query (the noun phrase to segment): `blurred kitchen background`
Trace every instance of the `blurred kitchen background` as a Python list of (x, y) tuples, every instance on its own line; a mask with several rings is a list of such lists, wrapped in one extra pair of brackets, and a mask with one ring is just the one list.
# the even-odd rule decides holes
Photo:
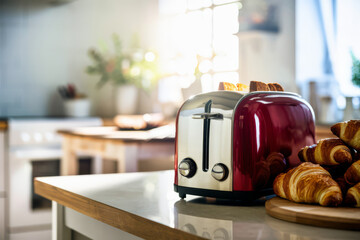
[[(64, 144), (58, 130), (97, 126), (96, 131), (85, 129), (74, 134), (95, 134), (104, 130), (118, 138), (133, 136), (145, 136), (145, 143), (154, 138), (164, 137), (156, 148), (151, 146), (143, 149), (142, 157), (154, 158), (156, 152), (167, 156), (164, 161), (157, 158), (138, 164), (132, 171), (173, 169), (174, 121), (178, 109), (185, 100), (198, 93), (216, 90), (220, 81), (249, 84), (251, 80), (280, 83), (286, 91), (295, 92), (303, 96), (312, 106), (316, 115), (317, 131), (322, 126), (325, 130), (316, 137), (327, 137), (330, 133), (328, 125), (338, 121), (360, 118), (360, 32), (356, 24), (360, 21), (360, 1), (354, 0), (133, 0), (0, 0), (0, 239), (51, 239), (51, 203), (33, 193), (32, 178), (39, 176), (54, 176), (68, 173), (61, 172), (65, 150), (72, 144)], [(110, 163), (86, 154), (79, 156), (79, 174), (119, 172), (122, 159)], [(120, 132), (118, 128), (127, 130), (157, 128), (148, 134), (138, 135), (139, 131)], [(67, 132), (69, 138), (73, 132)]]
[[(313, 106), (319, 122), (332, 122), (351, 117), (358, 117), (360, 88), (352, 84), (352, 65), (351, 50), (356, 58), (360, 57), (360, 33), (354, 25), (360, 18), (357, 13), (360, 8), (360, 2), (355, 0), (338, 1), (334, 0), (258, 0), (254, 1), (208, 0), (108, 0), (101, 1), (89, 0), (52, 0), (14, 1), (0, 0), (0, 116), (64, 116), (64, 105), (57, 88), (62, 85), (73, 84), (91, 103), (90, 115), (110, 118), (116, 115), (116, 84), (111, 80), (99, 89), (98, 84), (101, 75), (87, 73), (86, 68), (93, 63), (88, 54), (89, 49), (96, 48), (111, 53), (113, 33), (117, 34), (121, 42), (123, 51), (134, 54), (138, 48), (144, 54), (150, 49), (155, 55), (158, 67), (157, 84), (149, 90), (140, 91), (135, 113), (163, 112), (172, 117), (183, 100), (196, 93), (216, 90), (219, 81), (249, 83), (252, 79), (267, 82), (279, 82), (286, 90), (301, 93)], [(345, 109), (353, 111), (348, 113)]]

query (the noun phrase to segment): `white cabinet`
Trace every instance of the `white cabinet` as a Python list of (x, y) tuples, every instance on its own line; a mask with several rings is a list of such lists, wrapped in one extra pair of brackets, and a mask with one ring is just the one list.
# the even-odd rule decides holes
[(0, 240), (4, 240), (5, 238), (5, 168), (5, 151), (4, 147), (5, 141), (5, 134), (4, 132), (0, 130)]
[(0, 198), (0, 240), (4, 240), (5, 238), (5, 212), (4, 214), (5, 208), (5, 198)]
[(1, 198), (5, 191), (5, 145), (5, 134), (4, 132), (0, 130), (0, 198)]

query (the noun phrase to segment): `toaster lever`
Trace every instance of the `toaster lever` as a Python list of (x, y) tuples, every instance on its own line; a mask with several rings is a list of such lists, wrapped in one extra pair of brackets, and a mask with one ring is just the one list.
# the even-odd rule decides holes
[(223, 114), (219, 113), (200, 113), (198, 114), (193, 114), (192, 117), (194, 119), (215, 119), (222, 120), (223, 118)]

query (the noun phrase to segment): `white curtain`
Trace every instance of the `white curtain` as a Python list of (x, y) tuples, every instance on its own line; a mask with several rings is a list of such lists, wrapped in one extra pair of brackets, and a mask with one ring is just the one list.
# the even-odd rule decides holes
[(360, 96), (360, 88), (354, 86), (351, 81), (351, 72), (352, 62), (350, 53), (351, 49), (357, 57), (360, 58), (360, 31), (357, 24), (360, 20), (359, 11), (360, 13), (360, 1), (356, 0), (318, 0), (322, 25), (326, 43), (328, 50), (330, 62), (334, 77), (339, 84), (342, 94), (346, 96)]
[[(327, 48), (329, 60), (330, 60), (331, 68), (336, 76), (337, 69), (336, 68), (336, 36), (335, 29), (336, 25), (335, 20), (335, 1), (329, 0), (318, 0), (319, 2), (320, 13), (322, 29), (323, 29), (324, 37)], [(327, 62), (329, 61), (324, 61)]]

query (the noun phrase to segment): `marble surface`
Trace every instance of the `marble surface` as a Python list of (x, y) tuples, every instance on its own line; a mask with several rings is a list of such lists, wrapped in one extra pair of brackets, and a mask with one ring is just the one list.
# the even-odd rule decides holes
[(266, 199), (262, 199), (250, 204), (238, 201), (219, 200), (188, 195), (185, 200), (181, 200), (173, 189), (173, 171), (163, 171), (159, 172), (92, 175), (37, 178), (37, 180), (119, 209), (123, 210), (166, 226), (179, 229), (196, 235), (211, 239), (360, 239), (360, 231), (337, 230), (310, 226), (292, 223), (276, 219), (266, 214), (264, 205)]

